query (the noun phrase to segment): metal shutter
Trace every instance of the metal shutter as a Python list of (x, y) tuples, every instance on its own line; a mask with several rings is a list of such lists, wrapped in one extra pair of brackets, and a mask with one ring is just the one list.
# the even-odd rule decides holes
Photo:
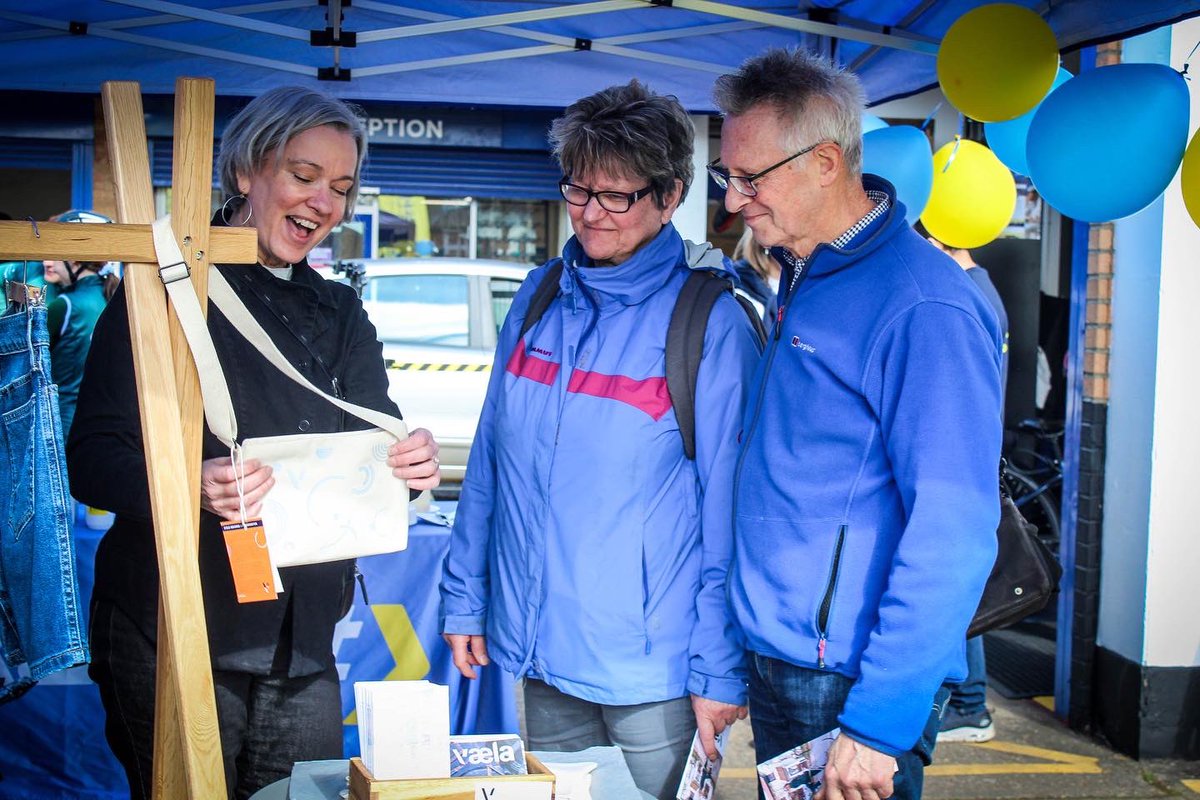
[(61, 170), (69, 172), (72, 168), (72, 142), (57, 140), (14, 138), (0, 137), (0, 168)]

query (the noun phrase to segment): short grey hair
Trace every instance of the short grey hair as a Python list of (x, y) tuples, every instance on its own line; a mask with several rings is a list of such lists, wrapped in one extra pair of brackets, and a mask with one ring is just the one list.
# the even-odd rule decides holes
[(787, 141), (779, 143), (787, 150), (797, 150), (820, 141), (834, 141), (841, 147), (848, 173), (856, 179), (862, 174), (862, 116), (865, 106), (865, 96), (858, 77), (832, 65), (825, 59), (798, 49), (772, 49), (744, 62), (737, 72), (720, 76), (714, 84), (714, 100), (725, 117), (737, 117), (760, 105), (772, 107), (788, 128)]
[(357, 160), (353, 175), (354, 181), (345, 198), (344, 221), (352, 219), (360, 183), (361, 171), (367, 148), (367, 131), (357, 108), (320, 91), (300, 86), (283, 86), (270, 90), (254, 99), (233, 118), (222, 135), (217, 164), (222, 189), (229, 196), (239, 195), (238, 174), (250, 175), (263, 167), (270, 155), (281, 157), (284, 149), (292, 138), (313, 128), (329, 125), (352, 136), (357, 150)]
[(674, 96), (658, 95), (635, 79), (626, 84), (610, 87), (575, 102), (551, 124), (549, 138), (554, 154), (565, 176), (569, 178), (599, 170), (613, 175), (647, 180), (657, 206), (662, 210), (677, 178), (682, 184), (679, 202), (683, 201), (693, 179), (694, 127), (688, 114)]

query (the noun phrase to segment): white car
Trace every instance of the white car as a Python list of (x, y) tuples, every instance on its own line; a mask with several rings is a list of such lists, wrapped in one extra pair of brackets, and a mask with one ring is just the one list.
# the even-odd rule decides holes
[(329, 277), (352, 283), (360, 267), (365, 285), (361, 294), (365, 310), (376, 328), (388, 369), (390, 397), (397, 403), (409, 428), (427, 427), (439, 442), (443, 482), (453, 484), (461, 483), (491, 372), (498, 331), (524, 278), (533, 267), (505, 261), (455, 258), (397, 258), (393, 259), (358, 259), (337, 264)]

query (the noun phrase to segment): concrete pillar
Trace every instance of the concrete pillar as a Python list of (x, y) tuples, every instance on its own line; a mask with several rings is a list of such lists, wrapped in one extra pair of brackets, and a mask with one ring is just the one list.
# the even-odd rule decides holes
[[(1195, 398), (1200, 395), (1200, 373), (1195, 351), (1200, 338), (1200, 314), (1195, 313), (1200, 287), (1196, 255), (1200, 250), (1200, 232), (1185, 211), (1178, 176), (1160, 199), (1142, 212), (1114, 223), (1108, 422), (1094, 701), (1098, 726), (1115, 746), (1132, 756), (1200, 758), (1200, 615), (1196, 614), (1195, 590), (1200, 567), (1200, 524), (1196, 500), (1200, 479), (1200, 427), (1196, 421)], [(1126, 41), (1123, 61), (1164, 63), (1180, 68), (1200, 34), (1200, 21), (1192, 20)], [(1200, 95), (1191, 92), (1192, 132), (1200, 119)]]

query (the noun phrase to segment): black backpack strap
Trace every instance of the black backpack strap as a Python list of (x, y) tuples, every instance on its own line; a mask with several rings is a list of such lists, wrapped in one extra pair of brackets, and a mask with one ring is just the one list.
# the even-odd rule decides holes
[(667, 386), (683, 442), (685, 457), (695, 459), (695, 394), (708, 318), (719, 296), (733, 287), (728, 279), (707, 270), (693, 270), (680, 291), (672, 313), (667, 333), (665, 356), (665, 369)]
[(749, 319), (756, 336), (759, 346), (760, 353), (766, 341), (767, 335), (767, 331), (763, 319), (749, 299), (741, 293), (734, 291), (733, 295), (745, 312)]
[(547, 269), (535, 291), (525, 315), (518, 340), (522, 340), (528, 332), (542, 317), (550, 305), (559, 293), (559, 285), (563, 268), (562, 259), (556, 259)]

